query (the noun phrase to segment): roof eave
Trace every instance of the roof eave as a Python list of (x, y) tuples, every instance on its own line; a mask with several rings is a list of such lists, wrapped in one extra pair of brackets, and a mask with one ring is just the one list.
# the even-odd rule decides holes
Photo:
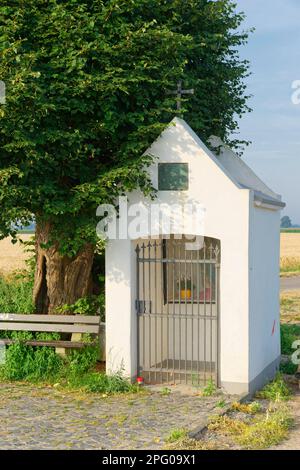
[(269, 208), (275, 210), (280, 210), (285, 208), (286, 204), (280, 200), (273, 199), (263, 195), (259, 195), (255, 194), (254, 197), (254, 202), (257, 207), (262, 207)]

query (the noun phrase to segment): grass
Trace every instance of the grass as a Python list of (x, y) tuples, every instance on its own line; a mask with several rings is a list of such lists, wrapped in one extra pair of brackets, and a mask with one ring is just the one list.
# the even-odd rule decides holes
[(283, 323), (300, 322), (300, 291), (291, 291), (289, 292), (283, 292), (280, 297), (281, 309), (281, 322)]
[(105, 395), (137, 393), (141, 390), (139, 387), (123, 377), (122, 373), (111, 375), (109, 376), (103, 373), (95, 372), (91, 371), (81, 375), (76, 374), (67, 377), (66, 379), (62, 381), (62, 386), (66, 388), (79, 389), (85, 392), (94, 393), (100, 393)]
[[(296, 351), (291, 347), (295, 341), (300, 339), (300, 293), (296, 291), (282, 293), (280, 301), (281, 303), (281, 351), (283, 355), (290, 356)], [(292, 375), (296, 373), (298, 366), (292, 363), (291, 358), (281, 363), (280, 367), (280, 371), (285, 374)]]
[(280, 233), (300, 233), (300, 228), (286, 228), (285, 230), (283, 227), (280, 231), (282, 232)]
[(86, 346), (82, 351), (73, 351), (65, 360), (56, 354), (54, 348), (46, 347), (40, 347), (36, 348), (24, 345), (21, 341), (10, 346), (6, 350), (6, 360), (4, 364), (0, 366), (0, 381), (19, 382), (21, 381), (29, 383), (48, 385), (71, 390), (78, 390), (87, 393), (99, 393), (106, 396), (114, 394), (135, 393), (140, 391), (139, 387), (124, 377), (122, 371), (109, 376), (104, 373), (96, 371), (95, 368), (99, 352), (97, 348), (93, 346)]
[(256, 394), (258, 398), (266, 399), (274, 402), (287, 401), (291, 396), (291, 391), (285, 382), (283, 378), (282, 374), (278, 373), (274, 380), (266, 385), (261, 391)]
[[(255, 450), (266, 449), (281, 442), (287, 435), (293, 421), (291, 417), (290, 410), (286, 402), (290, 397), (291, 393), (284, 381), (282, 376), (278, 374), (273, 382), (269, 384), (258, 394), (258, 398), (265, 400), (262, 403), (256, 400), (248, 403), (233, 402), (228, 412), (222, 415), (219, 414), (211, 417), (211, 418), (201, 440), (190, 439), (185, 431), (179, 429), (172, 431), (167, 440), (166, 450), (191, 450), (236, 449)], [(266, 400), (269, 400), (266, 406)]]
[(167, 443), (167, 444), (164, 448), (164, 449), (169, 450), (200, 450), (204, 451), (215, 450), (221, 449), (219, 445), (216, 441), (212, 441), (208, 442), (200, 440), (192, 439), (188, 437), (183, 438), (176, 441)]
[(203, 389), (201, 392), (201, 395), (204, 397), (209, 397), (215, 395), (217, 391), (217, 388), (213, 380), (211, 379), (210, 378), (207, 384)]
[(291, 356), (295, 350), (292, 348), (293, 342), (300, 339), (300, 325), (286, 324), (281, 324), (281, 350), (282, 354)]
[(54, 348), (44, 347), (37, 348), (26, 346), (20, 342), (13, 345), (7, 348), (5, 363), (0, 366), (0, 380), (5, 381), (22, 381), (30, 383), (46, 384), (61, 388), (78, 390), (89, 393), (98, 393), (108, 395), (124, 393), (135, 393), (139, 391), (139, 388), (124, 377), (121, 371), (113, 375), (109, 375), (95, 371), (95, 367), (99, 351), (93, 346), (88, 346), (84, 349), (80, 351), (72, 351), (69, 356), (65, 359), (56, 354)]
[(221, 409), (225, 407), (226, 405), (226, 401), (224, 399), (220, 399), (216, 404), (216, 408), (221, 408)]
[(33, 229), (20, 229), (19, 231), (18, 229), (18, 234), (28, 234), (33, 235), (35, 234), (35, 230)]
[(234, 402), (231, 406), (231, 410), (240, 412), (252, 415), (253, 414), (255, 414), (261, 411), (263, 409), (262, 408), (261, 404), (256, 401), (249, 403), (244, 403)]
[(172, 430), (166, 440), (167, 443), (173, 443), (186, 438), (188, 434), (186, 430), (182, 428), (180, 429), (176, 429)]
[(288, 361), (280, 364), (280, 372), (283, 374), (289, 375), (293, 375), (297, 372), (298, 368), (298, 365), (294, 364), (292, 361)]
[(8, 276), (0, 276), (0, 309), (1, 313), (34, 313), (34, 306), (32, 300), (33, 276), (26, 272), (21, 272), (19, 273), (15, 273)]
[(273, 410), (268, 408), (266, 415), (253, 423), (247, 426), (241, 436), (239, 436), (238, 441), (245, 449), (265, 449), (280, 443), (283, 439), (287, 437), (289, 430), (293, 423), (289, 408), (283, 406)]
[(300, 229), (296, 229), (292, 230), (286, 230), (282, 231), (281, 236), (281, 249), (280, 270), (280, 274), (284, 277), (296, 275), (300, 275), (300, 239), (299, 232), (300, 234)]
[[(17, 339), (16, 343), (6, 348), (6, 357), (5, 364), (0, 366), (0, 381), (25, 381), (31, 383), (50, 384), (64, 388), (81, 390), (85, 392), (99, 393), (108, 395), (118, 393), (134, 393), (138, 391), (137, 385), (133, 385), (120, 373), (109, 376), (94, 370), (99, 356), (98, 348), (87, 345), (82, 351), (72, 351), (65, 360), (57, 355), (54, 348), (46, 347), (34, 347), (26, 346), (23, 342), (34, 338), (42, 340), (55, 340), (60, 339), (59, 333), (6, 332), (2, 331), (0, 337)], [(34, 306), (32, 302), (33, 276), (32, 272), (26, 271), (0, 277), (0, 312), (5, 313), (34, 313)], [(93, 306), (88, 300), (82, 299), (74, 306), (74, 313), (83, 314), (90, 312)], [(86, 337), (87, 344), (90, 339)]]
[(163, 387), (165, 388), (162, 388), (160, 392), (162, 396), (169, 396), (171, 393), (171, 389), (167, 387)]
[(219, 417), (213, 418), (208, 426), (209, 430), (222, 435), (231, 437), (234, 443), (247, 450), (256, 450), (268, 448), (281, 442), (287, 435), (292, 422), (292, 421), (288, 407), (282, 406), (278, 408), (268, 408), (267, 412), (261, 415), (256, 416), (250, 422), (232, 418), (226, 415)]
[(280, 260), (280, 273), (281, 277), (290, 277), (298, 275), (300, 275), (300, 258), (296, 257), (281, 257)]
[[(246, 420), (239, 419), (226, 415), (213, 417), (208, 425), (207, 433), (209, 438), (198, 440), (189, 438), (184, 430), (176, 430), (172, 432), (167, 440), (167, 445), (164, 447), (169, 450), (212, 450), (228, 448), (235, 448), (249, 450), (259, 450), (266, 449), (281, 442), (288, 434), (289, 429), (293, 423), (289, 409), (286, 405), (281, 405), (276, 408), (271, 406), (264, 412), (257, 412), (253, 417), (253, 410), (250, 408), (251, 418)], [(247, 412), (246, 408), (235, 411)]]

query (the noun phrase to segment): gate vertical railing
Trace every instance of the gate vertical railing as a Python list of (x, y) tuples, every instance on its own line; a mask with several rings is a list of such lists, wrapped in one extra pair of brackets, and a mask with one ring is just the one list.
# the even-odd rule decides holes
[(218, 240), (206, 238), (200, 246), (187, 249), (186, 240), (169, 239), (138, 242), (136, 249), (137, 293), (136, 307), (138, 318), (138, 375), (142, 375), (147, 383), (192, 383), (199, 385), (205, 384), (211, 378), (218, 384), (219, 356), (219, 340), (218, 336), (219, 304), (220, 244)]

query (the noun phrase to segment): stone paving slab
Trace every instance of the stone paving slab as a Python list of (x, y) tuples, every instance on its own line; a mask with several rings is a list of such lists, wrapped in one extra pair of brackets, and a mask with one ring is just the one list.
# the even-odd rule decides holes
[(217, 411), (216, 403), (225, 396), (202, 397), (196, 392), (180, 392), (177, 388), (169, 394), (163, 393), (159, 390), (139, 394), (108, 397), (61, 390), (51, 387), (43, 387), (24, 384), (1, 383), (0, 388), (0, 449), (86, 449), (121, 449), (159, 449), (163, 447), (166, 438), (172, 430), (181, 428), (192, 430)]

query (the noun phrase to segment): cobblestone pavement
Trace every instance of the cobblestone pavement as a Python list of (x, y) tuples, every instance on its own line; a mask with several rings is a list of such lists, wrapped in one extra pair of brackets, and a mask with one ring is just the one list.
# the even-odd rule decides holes
[(194, 393), (182, 393), (176, 390), (169, 394), (163, 393), (162, 389), (143, 394), (106, 397), (95, 395), (90, 395), (60, 390), (52, 387), (43, 387), (24, 384), (6, 384), (0, 384), (0, 449), (158, 449), (163, 447), (165, 439), (172, 430), (184, 428), (190, 430), (195, 429), (205, 418), (217, 411), (216, 404), (220, 400), (220, 396), (205, 398)]

